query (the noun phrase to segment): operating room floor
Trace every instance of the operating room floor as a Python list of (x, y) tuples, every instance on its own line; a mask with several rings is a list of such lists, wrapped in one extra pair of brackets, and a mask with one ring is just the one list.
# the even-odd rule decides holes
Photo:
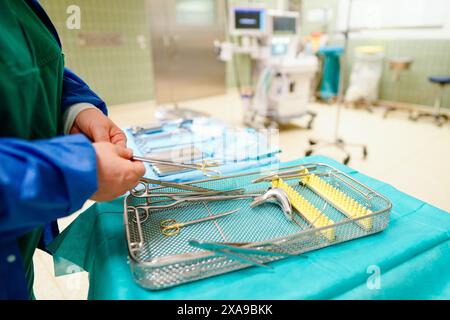
[[(403, 112), (394, 113), (387, 119), (382, 119), (382, 109), (377, 109), (372, 113), (362, 110), (344, 108), (342, 114), (340, 136), (350, 143), (363, 143), (367, 145), (369, 153), (368, 158), (364, 160), (359, 149), (353, 149), (350, 166), (368, 175), (392, 185), (404, 192), (445, 210), (450, 212), (450, 128), (448, 124), (440, 128), (428, 121), (412, 122), (407, 119), (407, 114)], [(35, 270), (35, 294), (37, 299), (86, 299), (88, 288), (87, 272), (83, 272), (55, 278), (53, 274), (53, 259), (47, 254), (39, 250), (34, 256)], [(309, 108), (318, 114), (312, 130), (293, 128), (280, 132), (281, 159), (284, 161), (303, 157), (310, 137), (329, 140), (333, 137), (335, 125), (336, 105), (312, 103)], [(229, 94), (182, 103), (181, 106), (203, 111), (232, 125), (240, 125), (242, 117), (241, 104), (235, 91)], [(110, 116), (121, 127), (152, 122), (154, 118), (155, 104), (150, 101), (110, 107)], [(318, 153), (342, 160), (343, 154), (332, 148), (323, 148)], [(78, 214), (59, 220), (60, 227), (64, 229)], [(298, 119), (293, 122), (299, 124), (305, 123), (304, 119)]]

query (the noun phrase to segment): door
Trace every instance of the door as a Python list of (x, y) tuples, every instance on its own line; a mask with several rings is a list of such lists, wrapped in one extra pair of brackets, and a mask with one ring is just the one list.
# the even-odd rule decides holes
[(150, 0), (150, 11), (155, 88), (155, 99), (158, 104), (167, 103), (176, 103), (180, 101), (220, 94), (224, 94), (226, 90), (225, 77), (225, 64), (217, 58), (214, 49), (214, 40), (223, 41), (225, 36), (225, 16), (224, 1), (220, 0)]

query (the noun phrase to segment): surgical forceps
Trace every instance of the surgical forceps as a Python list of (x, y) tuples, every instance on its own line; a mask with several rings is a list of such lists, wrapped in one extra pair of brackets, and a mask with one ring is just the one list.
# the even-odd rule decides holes
[(186, 168), (195, 170), (199, 170), (207, 177), (221, 177), (221, 172), (213, 169), (208, 169), (211, 167), (216, 167), (220, 165), (219, 161), (206, 159), (199, 163), (193, 163), (189, 164), (176, 162), (154, 158), (147, 157), (133, 156), (132, 160), (150, 163), (155, 164), (161, 164), (173, 166), (182, 168)]
[(238, 244), (232, 244), (213, 242), (209, 242), (193, 240), (189, 240), (189, 245), (205, 250), (211, 251), (217, 255), (221, 255), (230, 258), (235, 259), (243, 263), (250, 264), (256, 266), (262, 267), (271, 270), (273, 268), (260, 262), (250, 257), (253, 255), (279, 257), (294, 256), (294, 255), (287, 253), (281, 253), (258, 249), (248, 248), (242, 247)]
[[(197, 196), (228, 195), (239, 194), (243, 194), (245, 191), (245, 189), (239, 189), (221, 190), (206, 188), (188, 184), (183, 184), (163, 181), (146, 178), (142, 178), (137, 186), (130, 191), (131, 195), (138, 198), (147, 198), (148, 201), (150, 197), (151, 198), (170, 198), (171, 200), (175, 200), (180, 199), (184, 197)], [(156, 188), (150, 187), (150, 184), (155, 184), (160, 185), (165, 188), (170, 188), (184, 190), (190, 192), (157, 192), (156, 190), (161, 189), (157, 187)], [(167, 200), (159, 200), (152, 203), (163, 202), (167, 202)], [(142, 188), (138, 189), (140, 185)]]
[[(264, 176), (258, 178), (253, 180), (252, 183), (268, 182), (282, 178), (283, 180), (294, 178), (300, 178), (311, 175), (310, 171), (308, 170), (313, 170), (316, 168), (314, 167), (303, 167), (303, 166), (298, 169), (290, 170), (282, 172), (272, 173), (268, 175)], [(329, 175), (328, 173), (324, 174), (325, 173), (314, 173), (317, 175)]]
[[(200, 193), (200, 195), (194, 195), (180, 196), (172, 194), (156, 194), (148, 196), (148, 198), (153, 197), (161, 197), (161, 195), (170, 199), (174, 201), (168, 204), (156, 205), (147, 204), (141, 205), (137, 205), (136, 208), (141, 208), (149, 210), (154, 210), (167, 209), (175, 207), (188, 202), (216, 201), (233, 200), (250, 198), (254, 198), (260, 196), (260, 194), (228, 194), (222, 191), (222, 193), (216, 194), (208, 194)], [(162, 200), (158, 201), (154, 203), (158, 203), (170, 201), (171, 200)], [(232, 192), (236, 192), (233, 189)]]
[[(159, 197), (164, 196), (175, 201), (168, 204), (155, 205), (147, 204), (135, 206), (136, 209), (146, 210), (148, 215), (149, 210), (169, 209), (187, 202), (216, 201), (247, 199), (253, 199), (253, 202), (249, 205), (253, 208), (272, 199), (276, 200), (276, 203), (281, 207), (286, 218), (291, 221), (292, 219), (292, 207), (285, 191), (279, 188), (268, 189), (265, 193), (249, 193), (239, 194), (240, 189), (236, 189), (222, 192), (214, 195), (209, 195), (205, 193), (200, 193), (200, 195), (192, 196), (191, 195), (182, 197), (171, 194), (152, 194), (151, 197)], [(167, 200), (160, 200), (159, 202), (167, 202)], [(230, 193), (238, 193), (236, 194), (228, 194)]]
[[(244, 195), (244, 189), (234, 189), (222, 191), (218, 190), (214, 190), (202, 192), (189, 192), (185, 193), (181, 192), (167, 193), (154, 193), (150, 194), (145, 197), (147, 201), (147, 205), (158, 203), (164, 203), (172, 200), (176, 203), (171, 203), (170, 206), (175, 206), (183, 202), (202, 201), (209, 200), (211, 199), (207, 197), (215, 197), (213, 196), (221, 197), (225, 197), (224, 200), (228, 200), (228, 197), (236, 196), (240, 196)], [(159, 198), (155, 201), (150, 200), (152, 198)], [(215, 201), (219, 201), (223, 199), (219, 199)], [(167, 197), (169, 199), (163, 199)]]
[[(132, 190), (131, 193), (134, 196), (138, 198), (145, 198), (149, 201), (150, 198), (168, 198), (171, 200), (179, 200), (183, 198), (203, 196), (236, 195), (242, 195), (246, 189), (217, 190), (211, 189), (205, 191), (180, 192), (160, 192), (144, 193), (140, 190)], [(162, 202), (166, 202), (169, 200), (159, 200), (152, 203)]]
[(204, 222), (218, 219), (232, 214), (237, 212), (242, 208), (239, 208), (234, 210), (202, 218), (190, 221), (184, 222), (178, 222), (174, 219), (170, 219), (164, 220), (160, 222), (160, 226), (162, 234), (167, 237), (175, 236), (179, 234), (182, 228), (192, 225)]
[[(222, 191), (211, 189), (204, 189), (205, 191), (197, 191), (184, 193), (180, 192), (168, 193), (158, 193), (154, 192), (143, 195), (140, 194), (138, 197), (147, 199), (145, 203), (129, 207), (139, 214), (141, 224), (147, 220), (150, 210), (167, 209), (174, 207), (185, 202), (209, 201), (212, 199), (218, 201), (222, 200), (235, 199), (243, 196), (244, 189), (235, 189)], [(174, 202), (162, 205), (153, 205), (156, 203), (165, 203), (173, 199)], [(151, 201), (150, 198), (159, 198), (159, 200)], [(141, 191), (132, 190), (131, 193)], [(188, 186), (193, 188), (198, 188), (194, 186)], [(168, 198), (166, 199), (160, 199), (162, 198)]]
[[(200, 192), (207, 192), (216, 191), (218, 190), (206, 188), (193, 185), (171, 182), (163, 181), (147, 178), (141, 178), (139, 184), (129, 192), (135, 197), (139, 197), (143, 198), (148, 197), (154, 194), (154, 193), (151, 189), (154, 187), (150, 187), (150, 184), (159, 185), (163, 187), (169, 188), (173, 188), (182, 190)], [(139, 190), (138, 186), (142, 186), (144, 188)]]

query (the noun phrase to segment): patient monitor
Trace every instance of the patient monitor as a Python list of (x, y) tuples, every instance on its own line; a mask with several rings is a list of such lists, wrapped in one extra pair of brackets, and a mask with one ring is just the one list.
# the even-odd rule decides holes
[(265, 35), (267, 31), (266, 20), (267, 16), (266, 14), (266, 10), (261, 8), (245, 8), (235, 7), (230, 10), (229, 25), (231, 35), (248, 36), (260, 36)]
[(244, 99), (245, 115), (244, 121), (247, 125), (258, 126), (279, 125), (290, 121), (294, 118), (306, 116), (311, 117), (307, 127), (311, 127), (315, 114), (305, 109), (309, 100), (311, 83), (319, 64), (315, 56), (309, 56), (299, 53), (300, 41), (299, 31), (300, 21), (299, 12), (272, 10), (268, 10), (264, 8), (249, 8), (235, 7), (230, 9), (229, 16), (229, 32), (232, 42), (218, 44), (222, 60), (230, 60), (233, 55), (249, 55), (252, 62), (252, 71), (254, 86), (250, 101)]
[(299, 13), (286, 11), (273, 11), (268, 12), (268, 18), (269, 38), (271, 49), (271, 56), (273, 57), (296, 56), (298, 50), (299, 28)]

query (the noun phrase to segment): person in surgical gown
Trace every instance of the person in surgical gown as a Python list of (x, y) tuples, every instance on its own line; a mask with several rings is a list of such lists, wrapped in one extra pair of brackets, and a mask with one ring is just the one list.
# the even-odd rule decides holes
[(36, 0), (1, 0), (0, 5), (0, 222), (0, 299), (33, 299), (33, 270), (32, 257), (37, 247), (44, 247), (57, 232), (56, 219), (66, 216), (80, 208), (86, 200), (107, 201), (119, 196), (136, 185), (145, 172), (142, 162), (131, 161), (132, 151), (126, 148), (125, 134), (107, 117), (106, 104), (77, 76), (64, 66), (64, 57), (57, 33), (49, 18)]

